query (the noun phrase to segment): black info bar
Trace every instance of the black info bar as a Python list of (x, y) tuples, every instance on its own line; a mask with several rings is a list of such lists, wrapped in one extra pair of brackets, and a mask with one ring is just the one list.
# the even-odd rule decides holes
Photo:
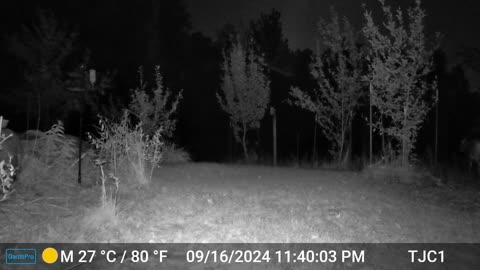
[(359, 243), (323, 244), (289, 243), (284, 244), (262, 243), (253, 244), (245, 243), (178, 244), (156, 243), (140, 243), (118, 244), (91, 243), (0, 243), (0, 269), (60, 269), (64, 270), (77, 269), (480, 269), (480, 244), (444, 244), (440, 243), (410, 244), (365, 244)]

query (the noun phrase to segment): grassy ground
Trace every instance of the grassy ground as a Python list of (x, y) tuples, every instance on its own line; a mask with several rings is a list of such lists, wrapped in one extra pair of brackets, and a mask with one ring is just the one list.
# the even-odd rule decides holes
[(389, 182), (373, 181), (365, 174), (354, 172), (238, 165), (225, 165), (205, 163), (187, 163), (189, 164), (166, 166), (156, 171), (152, 183), (145, 187), (130, 188), (120, 185), (121, 193), (116, 217), (111, 211), (99, 209), (100, 188), (96, 186), (82, 187), (71, 184), (44, 181), (26, 185), (19, 182), (16, 192), (10, 199), (0, 204), (0, 242), (194, 242), (198, 243), (221, 242), (480, 242), (480, 195), (478, 191), (431, 187), (421, 187)]

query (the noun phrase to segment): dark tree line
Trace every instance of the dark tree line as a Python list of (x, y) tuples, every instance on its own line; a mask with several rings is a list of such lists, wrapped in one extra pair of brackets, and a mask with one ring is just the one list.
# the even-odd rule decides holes
[[(198, 160), (226, 160), (241, 155), (241, 149), (233, 141), (228, 116), (223, 113), (217, 103), (216, 93), (220, 90), (222, 51), (228, 44), (230, 36), (240, 35), (246, 40), (253, 39), (265, 59), (271, 82), (271, 105), (276, 108), (278, 120), (278, 136), (279, 155), (280, 159), (312, 157), (315, 128), (313, 115), (286, 104), (292, 84), (304, 89), (313, 89), (316, 83), (310, 72), (310, 66), (315, 55), (312, 50), (292, 50), (283, 32), (280, 13), (274, 10), (263, 13), (243, 29), (229, 24), (221, 28), (214, 39), (192, 31), (190, 17), (183, 2), (174, 0), (150, 1), (137, 1), (134, 5), (126, 1), (62, 1), (34, 2), (23, 0), (6, 2), (1, 18), (0, 29), (1, 33), (0, 98), (1, 114), (10, 119), (11, 127), (18, 131), (37, 128), (46, 129), (59, 118), (67, 122), (67, 133), (78, 134), (78, 117), (83, 114), (86, 129), (95, 124), (96, 114), (101, 113), (113, 116), (128, 104), (130, 92), (137, 85), (137, 68), (142, 65), (146, 71), (153, 70), (154, 65), (160, 65), (166, 87), (178, 91), (183, 90), (183, 99), (179, 107), (178, 127), (175, 136), (177, 143), (183, 146)], [(441, 160), (449, 160), (458, 150), (458, 144), (462, 137), (477, 131), (472, 127), (479, 125), (473, 116), (478, 115), (478, 96), (470, 92), (461, 64), (448, 70), (445, 55), (439, 50), (436, 56), (434, 72), (439, 81), (440, 105), (440, 126), (439, 135)], [(91, 68), (97, 70), (99, 80), (108, 74), (112, 80), (101, 92), (79, 94), (70, 92), (65, 89), (71, 81), (71, 74), (85, 71)], [(368, 128), (364, 118), (369, 112), (364, 99), (352, 124), (352, 157), (365, 156), (368, 150)], [(256, 132), (250, 134), (251, 147), (261, 156), (270, 157), (272, 150), (271, 117), (267, 115), (262, 121), (261, 128)], [(57, 24), (57, 44), (46, 40), (44, 46), (31, 37), (39, 26), (39, 13)], [(416, 151), (423, 156), (432, 149), (434, 115), (432, 111), (421, 131)], [(320, 158), (328, 158), (328, 142), (317, 129), (316, 145)], [(146, 72), (146, 81), (151, 81), (150, 72)], [(41, 121), (37, 123), (39, 111)]]

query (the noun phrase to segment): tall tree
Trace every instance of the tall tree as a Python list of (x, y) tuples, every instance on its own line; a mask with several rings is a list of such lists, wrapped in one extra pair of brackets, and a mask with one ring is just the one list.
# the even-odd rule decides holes
[(330, 153), (337, 162), (341, 161), (345, 154), (346, 147), (349, 143), (349, 135), (351, 131), (352, 121), (361, 95), (362, 83), (361, 73), (362, 69), (362, 52), (356, 44), (357, 39), (354, 30), (346, 18), (341, 22), (336, 12), (332, 9), (330, 23), (320, 19), (319, 27), (320, 39), (323, 50), (317, 49), (317, 55), (311, 68), (311, 72), (317, 81), (318, 87), (314, 89), (313, 95), (296, 87), (292, 88), (290, 93), (294, 103), (302, 108), (312, 112), (316, 115), (316, 121), (322, 128), (323, 135), (331, 142)]
[(277, 74), (279, 74), (285, 77), (293, 77), (291, 69), (289, 65), (290, 55), (290, 51), (288, 45), (288, 40), (285, 38), (281, 21), (281, 13), (274, 9), (269, 13), (261, 13), (260, 18), (251, 22), (248, 30), (248, 34), (255, 42), (258, 46), (255, 48), (257, 53), (263, 54), (266, 63), (271, 71)]
[(424, 32), (424, 20), (426, 13), (421, 7), (421, 0), (416, 0), (415, 5), (407, 10), (406, 19), (403, 11), (399, 8), (394, 12), (390, 6), (386, 5), (384, 0), (379, 0), (386, 21), (379, 24), (375, 24), (371, 11), (365, 9), (364, 15), (367, 23), (363, 26), (363, 33), (370, 47), (370, 52), (367, 58), (369, 62), (369, 71), (366, 77), (371, 86), (372, 103), (381, 115), (376, 119), (374, 125), (400, 144), (400, 148), (402, 165), (407, 165), (415, 142), (418, 130), (433, 102), (434, 98), (436, 83), (427, 81), (428, 75), (432, 70), (433, 49), (428, 48), (427, 39)]
[(18, 33), (7, 38), (8, 46), (9, 51), (15, 56), (23, 70), (25, 70), (24, 77), (29, 92), (28, 97), (33, 96), (37, 101), (38, 108), (37, 113), (39, 120), (41, 119), (44, 127), (50, 126), (53, 119), (57, 117), (65, 117), (65, 113), (69, 111), (68, 100), (69, 95), (64, 88), (65, 67), (69, 58), (74, 51), (74, 46), (77, 39), (77, 34), (73, 31), (59, 22), (51, 11), (43, 10), (38, 10), (36, 19), (30, 27), (24, 26), (22, 32)]
[(190, 40), (190, 32), (191, 27), (190, 16), (187, 11), (183, 1), (175, 0), (152, 0), (151, 3), (152, 10), (151, 19), (149, 23), (150, 32), (147, 38), (148, 45), (145, 61), (149, 64), (159, 64), (162, 68), (162, 72), (166, 79), (168, 79), (171, 85), (179, 86), (186, 66), (188, 65), (190, 60), (186, 56), (188, 47)]
[(223, 110), (228, 113), (234, 133), (235, 139), (242, 144), (244, 155), (247, 161), (249, 159), (247, 145), (246, 137), (248, 130), (260, 127), (260, 122), (264, 115), (270, 99), (270, 82), (264, 71), (264, 62), (263, 58), (255, 53), (252, 44), (245, 49), (237, 40), (229, 51), (224, 51), (223, 55), (224, 59), (223, 64), (223, 69), (224, 73), (221, 85), (222, 91), (222, 95), (217, 93), (217, 98), (220, 105)]
[[(298, 122), (297, 111), (292, 112), (290, 107), (285, 105), (283, 101), (287, 98), (290, 87), (295, 76), (294, 71), (294, 58), (288, 46), (288, 41), (285, 37), (282, 25), (281, 13), (274, 9), (265, 13), (262, 12), (259, 17), (249, 23), (246, 36), (253, 40), (258, 45), (254, 48), (257, 53), (263, 55), (271, 83), (271, 104), (274, 109), (275, 114), (271, 114), (272, 117), (265, 121), (277, 121), (284, 124), (278, 126), (278, 133), (282, 133), (282, 142), (288, 142), (296, 139), (298, 132), (301, 128)], [(262, 155), (261, 147), (266, 145), (270, 145), (270, 138), (276, 137), (274, 134), (270, 135), (273, 130), (271, 128), (257, 129), (257, 138), (259, 138), (259, 143), (256, 147), (258, 155)], [(284, 143), (280, 148), (285, 147), (289, 144)]]

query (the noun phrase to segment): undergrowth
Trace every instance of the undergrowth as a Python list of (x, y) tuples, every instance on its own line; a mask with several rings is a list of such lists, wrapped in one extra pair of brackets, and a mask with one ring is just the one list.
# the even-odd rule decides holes
[(89, 134), (89, 139), (96, 149), (98, 159), (105, 164), (105, 171), (121, 178), (123, 182), (145, 185), (151, 181), (153, 168), (158, 166), (162, 159), (162, 148), (164, 144), (161, 135), (162, 129), (156, 130), (152, 136), (145, 134), (140, 123), (132, 126), (129, 113), (126, 109), (121, 119), (116, 123), (104, 117), (99, 117), (99, 122), (98, 135), (96, 136)]
[[(66, 135), (63, 123), (60, 120), (45, 132), (36, 131), (35, 139), (23, 141), (24, 154), (21, 162), (22, 166), (20, 177), (22, 182), (41, 182), (45, 180), (62, 183), (74, 183), (78, 176), (78, 163), (79, 159), (78, 150), (78, 142), (79, 138), (76, 138)], [(89, 161), (93, 157), (85, 152), (82, 156), (82, 174), (86, 180), (92, 176), (93, 165)]]

